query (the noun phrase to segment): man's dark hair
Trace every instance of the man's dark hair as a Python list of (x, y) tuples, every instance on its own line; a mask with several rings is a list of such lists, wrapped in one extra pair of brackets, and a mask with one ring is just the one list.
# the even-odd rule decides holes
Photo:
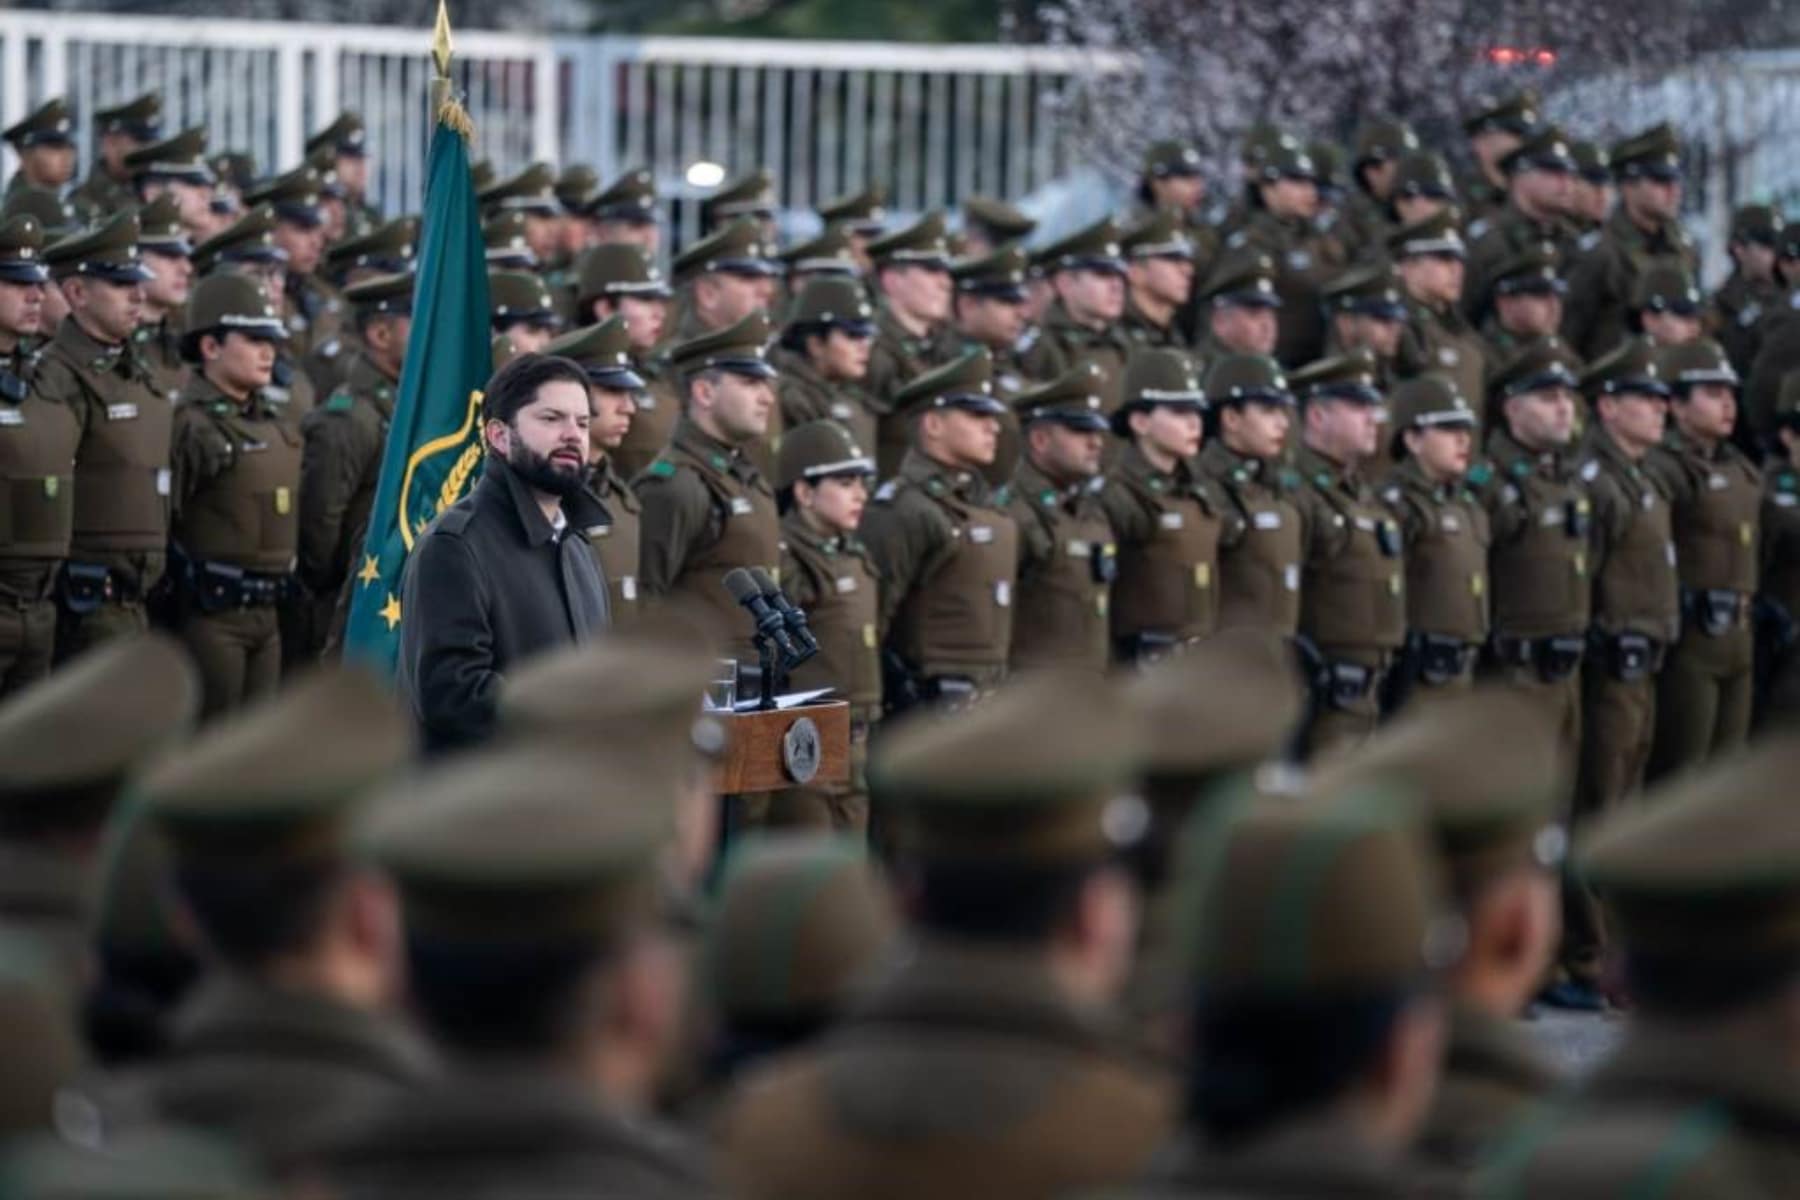
[(587, 376), (580, 366), (566, 357), (527, 352), (511, 359), (489, 379), (482, 401), (482, 421), (497, 420), (510, 425), (520, 410), (534, 401), (540, 389), (549, 383), (565, 381), (577, 384), (585, 391), (588, 385)]
[(454, 941), (411, 930), (405, 939), (411, 996), (427, 1029), (450, 1048), (474, 1052), (543, 1053), (557, 1049), (564, 1042), (582, 980), (606, 955), (591, 942), (564, 940), (519, 943)]
[(1203, 995), (1195, 1002), (1192, 1038), (1194, 1050), (1187, 1081), (1188, 1118), (1210, 1144), (1226, 1146), (1252, 1140), (1274, 1127), (1319, 1110), (1343, 1094), (1377, 1060), (1409, 998), (1407, 993), (1385, 991), (1371, 994), (1309, 995), (1288, 997)]
[(910, 917), (920, 929), (960, 939), (1027, 945), (1043, 944), (1072, 910), (1085, 883), (1106, 864), (1096, 861), (1043, 864), (997, 864), (990, 861), (957, 862), (920, 859), (900, 868), (914, 902)]
[(230, 967), (253, 972), (281, 955), (306, 950), (319, 935), (330, 898), (347, 876), (341, 863), (325, 861), (285, 863), (249, 859), (232, 862), (201, 861), (177, 864), (174, 874), (176, 887), (212, 948)]

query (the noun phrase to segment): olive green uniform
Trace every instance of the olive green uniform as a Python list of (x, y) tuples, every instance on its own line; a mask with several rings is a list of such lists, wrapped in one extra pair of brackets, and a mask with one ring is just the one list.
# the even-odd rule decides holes
[(1304, 481), (1295, 498), (1306, 507), (1307, 540), (1302, 579), (1299, 631), (1307, 648), (1315, 695), (1314, 717), (1307, 735), (1307, 753), (1314, 755), (1368, 737), (1379, 719), (1381, 683), (1404, 643), (1408, 623), (1401, 528), (1362, 476), (1304, 445), (1296, 453), (1296, 470)]
[(1729, 752), (1744, 742), (1750, 723), (1754, 642), (1750, 611), (1756, 589), (1763, 485), (1760, 473), (1736, 447), (1727, 442), (1710, 454), (1672, 428), (1647, 461), (1647, 468), (1671, 500), (1681, 592), (1682, 633), (1659, 677), (1655, 745), (1649, 768), (1651, 780)]
[(1771, 464), (1765, 473), (1765, 492), (1761, 516), (1762, 552), (1759, 580), (1764, 629), (1759, 641), (1759, 672), (1763, 681), (1756, 720), (1757, 729), (1775, 728), (1800, 717), (1800, 627), (1794, 623), (1800, 620), (1800, 472), (1791, 465)]
[(1478, 398), (1486, 393), (1487, 345), (1455, 305), (1437, 309), (1416, 300), (1408, 300), (1410, 316), (1396, 355), (1395, 369), (1398, 377), (1405, 378), (1429, 372), (1444, 374), (1452, 378), (1463, 395)]
[(1418, 1158), (1450, 1176), (1465, 1176), (1538, 1104), (1559, 1088), (1562, 1081), (1533, 1038), (1518, 1024), (1461, 1005), (1452, 1007), (1443, 1072), (1430, 1115), (1417, 1143)]
[(1224, 241), (1228, 250), (1248, 245), (1268, 255), (1276, 267), (1275, 288), (1283, 303), (1279, 313), (1279, 331), (1274, 356), (1285, 365), (1296, 365), (1318, 359), (1323, 349), (1327, 325), (1318, 300), (1325, 284), (1340, 271), (1345, 262), (1340, 249), (1305, 219), (1282, 219), (1259, 207)]
[(858, 444), (876, 446), (878, 476), (885, 479), (895, 472), (910, 443), (906, 421), (891, 411), (894, 397), (907, 384), (934, 367), (947, 362), (959, 352), (961, 340), (946, 330), (916, 336), (903, 327), (885, 304), (877, 304), (876, 316), (877, 330), (862, 388), (879, 418), (878, 437)]
[(176, 407), (172, 451), (174, 485), (171, 539), (183, 556), (179, 632), (202, 672), (205, 715), (221, 714), (274, 691), (280, 673), (281, 649), (276, 607), (291, 588), (298, 543), (298, 492), (301, 480), (302, 436), (256, 395), (241, 403), (223, 395), (208, 379), (195, 378)]
[(1027, 460), (1019, 465), (1011, 487), (1007, 511), (1017, 526), (1019, 560), (1009, 668), (1012, 672), (1056, 666), (1074, 666), (1101, 673), (1110, 660), (1109, 603), (1117, 568), (1117, 545), (1098, 493), (1104, 481), (1098, 477), (1059, 487)]
[(641, 501), (640, 586), (647, 597), (679, 597), (694, 601), (711, 616), (731, 655), (753, 663), (757, 652), (746, 629), (749, 620), (720, 581), (733, 568), (759, 567), (770, 572), (779, 572), (779, 522), (772, 488), (742, 450), (717, 442), (684, 417), (676, 426), (670, 443), (632, 484)]
[(878, 416), (857, 384), (825, 379), (804, 354), (778, 348), (769, 356), (781, 372), (777, 387), (777, 397), (784, 427), (794, 428), (815, 420), (830, 419), (844, 426), (859, 446), (876, 446), (878, 433)]
[(1493, 538), (1489, 559), (1492, 603), (1494, 674), (1510, 685), (1540, 695), (1559, 728), (1563, 752), (1575, 762), (1581, 739), (1580, 673), (1591, 615), (1590, 547), (1592, 506), (1571, 454), (1529, 452), (1504, 429), (1494, 429), (1485, 446), (1491, 463), (1478, 466), (1469, 476), (1488, 512)]
[(8, 499), (0, 511), (0, 698), (48, 674), (55, 645), (56, 607), (51, 597), (62, 563), (68, 554), (73, 518), (73, 472), (80, 432), (75, 416), (64, 405), (32, 390), (29, 380), (36, 358), (19, 353), (0, 358), (0, 485)]
[(1220, 544), (1226, 528), (1226, 503), (1212, 482), (1201, 475), (1193, 461), (1181, 460), (1168, 473), (1154, 467), (1134, 444), (1122, 451), (1098, 498), (1117, 539), (1118, 567), (1110, 604), (1110, 623), (1115, 655), (1123, 663), (1153, 657), (1209, 636), (1218, 625)]
[(1198, 470), (1217, 487), (1229, 506), (1220, 540), (1218, 622), (1220, 629), (1242, 626), (1265, 629), (1287, 638), (1296, 634), (1300, 621), (1302, 564), (1307, 539), (1302, 510), (1292, 495), (1300, 480), (1274, 463), (1237, 456), (1220, 440), (1213, 440), (1204, 447), (1198, 459)]
[(625, 438), (609, 455), (621, 477), (630, 480), (647, 468), (668, 444), (682, 411), (682, 402), (671, 373), (663, 370), (645, 354), (634, 350), (631, 354), (631, 369), (646, 381), (646, 389), (635, 396), (636, 410)]
[(341, 623), (340, 609), (349, 581), (358, 570), (396, 396), (397, 381), (360, 352), (353, 356), (343, 382), (322, 405), (302, 418), (303, 451), (300, 489), (297, 574), (311, 601), (310, 640), (306, 647), (284, 647), (290, 657), (314, 657), (335, 639), (331, 635)]
[(588, 543), (608, 589), (609, 609), (613, 630), (628, 630), (642, 616), (644, 601), (640, 586), (643, 505), (639, 497), (613, 467), (609, 457), (595, 465), (590, 475), (589, 488), (610, 517), (610, 523), (585, 530)]
[(285, 298), (286, 322), (290, 337), (286, 350), (294, 361), (305, 361), (313, 349), (342, 334), (345, 318), (346, 305), (338, 291), (315, 275), (290, 275), (287, 279)]
[(866, 546), (854, 535), (822, 535), (805, 521), (796, 508), (783, 519), (781, 527), (781, 582), (793, 603), (806, 612), (809, 626), (821, 646), (818, 655), (792, 672), (789, 685), (796, 691), (831, 686), (850, 706), (850, 780), (847, 785), (790, 789), (773, 798), (770, 814), (774, 823), (824, 826), (852, 833), (868, 826), (869, 804), (865, 770), (871, 729), (881, 716), (880, 579)]
[(1105, 375), (1100, 391), (1103, 413), (1111, 414), (1122, 402), (1122, 385), (1127, 357), (1133, 344), (1121, 323), (1114, 323), (1098, 330), (1075, 321), (1058, 299), (1044, 314), (1038, 338), (1020, 358), (1027, 377), (1049, 380), (1062, 375), (1081, 363), (1096, 363)]
[[(860, 532), (882, 581), (882, 628), (884, 632), (884, 670), (903, 674), (930, 699), (937, 695), (990, 687), (1005, 677), (1012, 638), (1020, 533), (1012, 517), (1005, 512), (1006, 490), (991, 491), (978, 473), (949, 469), (915, 450), (904, 458), (896, 475), (879, 486), (865, 511)], [(891, 698), (900, 682), (896, 678), (886, 689)]]
[[(1590, 659), (1583, 673), (1583, 735), (1573, 817), (1577, 832), (1642, 789), (1656, 728), (1656, 674), (1679, 629), (1676, 553), (1669, 502), (1642, 464), (1632, 462), (1598, 422), (1588, 432), (1580, 472), (1594, 506), (1589, 568), (1594, 582)], [(1564, 890), (1565, 911), (1562, 956), (1564, 969), (1584, 983), (1599, 984), (1605, 940), (1602, 909), (1589, 890), (1570, 880)]]
[(136, 352), (148, 370), (158, 389), (172, 402), (187, 380), (188, 364), (179, 354), (181, 332), (179, 314), (172, 314), (157, 323), (140, 325), (133, 333), (132, 340)]
[(69, 316), (46, 346), (32, 384), (40, 395), (73, 413), (82, 433), (75, 457), (73, 527), (60, 595), (62, 611), (58, 634), (58, 656), (66, 658), (105, 638), (148, 628), (145, 596), (163, 577), (166, 562), (170, 485), (170, 443), (174, 409), (128, 344), (109, 346), (95, 340)]
[(1650, 232), (1634, 224), (1621, 204), (1607, 220), (1599, 246), (1574, 261), (1569, 269), (1569, 293), (1564, 309), (1563, 333), (1579, 354), (1591, 359), (1610, 351), (1628, 335), (1627, 315), (1638, 280), (1649, 266), (1658, 261), (1675, 261), (1692, 274), (1698, 273), (1698, 259), (1693, 243), (1678, 220), (1669, 220)]
[[(1526, 251), (1546, 245), (1554, 247), (1559, 262), (1566, 263), (1575, 249), (1575, 234), (1565, 218), (1554, 216), (1542, 219), (1530, 217), (1510, 202), (1490, 218), (1479, 218), (1471, 222), (1467, 231), (1469, 246), (1463, 293), (1463, 307), (1470, 319), (1478, 322), (1486, 315), (1491, 289), (1499, 272), (1508, 262)], [(1479, 388), (1464, 394), (1481, 395)]]
[(1149, 346), (1185, 350), (1191, 348), (1191, 342), (1180, 325), (1179, 312), (1172, 314), (1169, 324), (1161, 325), (1156, 323), (1140, 309), (1128, 295), (1120, 323), (1121, 328), (1131, 346)]
[(1488, 561), (1491, 533), (1488, 515), (1476, 497), (1462, 482), (1436, 483), (1409, 457), (1400, 463), (1382, 490), (1382, 499), (1399, 525), (1405, 548), (1407, 640), (1404, 687), (1389, 693), (1395, 701), (1422, 700), (1439, 690), (1462, 691), (1472, 684), (1474, 666), (1490, 632)]
[[(1740, 375), (1748, 377), (1760, 349), (1765, 316), (1786, 302), (1786, 297), (1780, 285), (1773, 280), (1754, 282), (1735, 269), (1713, 294), (1706, 311), (1706, 330), (1724, 348), (1731, 363)], [(1766, 422), (1752, 424), (1758, 433), (1768, 427)]]
[(135, 209), (140, 202), (129, 175), (119, 178), (109, 174), (102, 163), (96, 161), (94, 170), (68, 193), (66, 200), (75, 207), (83, 224), (89, 224), (116, 213)]

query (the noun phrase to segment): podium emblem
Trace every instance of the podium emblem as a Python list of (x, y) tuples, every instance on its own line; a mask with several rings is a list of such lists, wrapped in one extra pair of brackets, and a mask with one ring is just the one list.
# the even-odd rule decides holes
[(821, 761), (821, 743), (818, 728), (810, 718), (802, 717), (789, 726), (783, 737), (782, 748), (784, 765), (788, 774), (796, 783), (803, 784), (810, 782), (816, 774)]

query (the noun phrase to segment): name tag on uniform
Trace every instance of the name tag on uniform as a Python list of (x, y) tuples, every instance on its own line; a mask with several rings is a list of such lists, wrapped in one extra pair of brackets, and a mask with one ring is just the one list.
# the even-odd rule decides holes
[(1160, 528), (1167, 530), (1178, 530), (1184, 528), (1184, 514), (1177, 511), (1165, 511), (1159, 514)]
[(968, 529), (969, 540), (974, 544), (980, 545), (992, 543), (994, 536), (993, 527), (986, 525), (971, 525)]
[(636, 601), (638, 594), (638, 585), (635, 576), (627, 575), (620, 578), (620, 589), (622, 598), (629, 601)]
[(1710, 490), (1724, 490), (1729, 486), (1729, 482), (1726, 476), (1716, 472), (1709, 475), (1707, 481), (1707, 485)]
[(1354, 521), (1355, 526), (1359, 531), (1368, 532), (1374, 532), (1376, 529), (1376, 523), (1373, 519), (1363, 516), (1355, 516)]
[(1298, 564), (1288, 564), (1283, 571), (1283, 587), (1289, 591), (1298, 591), (1300, 584), (1300, 568)]
[(1067, 552), (1070, 557), (1083, 559), (1090, 558), (1092, 554), (1091, 544), (1082, 540), (1070, 540), (1067, 544)]
[(291, 509), (291, 493), (289, 488), (285, 486), (278, 486), (274, 494), (274, 506), (277, 514), (286, 516)]
[(1011, 581), (1001, 580), (995, 583), (994, 590), (995, 602), (998, 607), (1010, 607), (1011, 593)]
[(250, 453), (266, 451), (268, 448), (268, 443), (263, 441), (250, 441), (246, 440), (241, 445), (241, 449), (245, 452)]
[(24, 414), (20, 410), (13, 408), (0, 408), (0, 426), (22, 426), (25, 422)]
[(135, 419), (139, 414), (138, 406), (134, 403), (107, 404), (106, 411), (108, 420), (126, 420)]
[(838, 402), (831, 405), (829, 411), (832, 417), (840, 421), (848, 421), (854, 414), (853, 409), (846, 403)]
[(169, 468), (159, 468), (155, 473), (155, 489), (158, 495), (169, 496), (171, 489), (171, 472)]
[(735, 515), (748, 515), (754, 511), (754, 506), (749, 498), (741, 496), (732, 497), (730, 508), (731, 513)]
[(1443, 532), (1452, 534), (1460, 532), (1461, 526), (1460, 521), (1454, 514), (1444, 513), (1441, 518), (1441, 528)]
[(612, 532), (612, 527), (609, 523), (586, 527), (585, 533), (590, 540), (609, 537)]
[(1255, 513), (1253, 519), (1253, 527), (1259, 530), (1273, 530), (1280, 529), (1282, 525), (1281, 513), (1275, 511), (1263, 510)]
[(835, 586), (838, 593), (843, 594), (854, 592), (858, 590), (859, 582), (855, 575), (836, 577)]

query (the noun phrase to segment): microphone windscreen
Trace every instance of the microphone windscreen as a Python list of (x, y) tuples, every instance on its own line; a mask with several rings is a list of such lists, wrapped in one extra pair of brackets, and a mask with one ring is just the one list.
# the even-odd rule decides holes
[(772, 577), (762, 567), (750, 567), (747, 571), (754, 582), (764, 596), (776, 596), (780, 594), (780, 589)]
[(740, 603), (761, 595), (761, 590), (748, 571), (740, 567), (728, 571), (723, 578), (723, 584), (733, 597)]

